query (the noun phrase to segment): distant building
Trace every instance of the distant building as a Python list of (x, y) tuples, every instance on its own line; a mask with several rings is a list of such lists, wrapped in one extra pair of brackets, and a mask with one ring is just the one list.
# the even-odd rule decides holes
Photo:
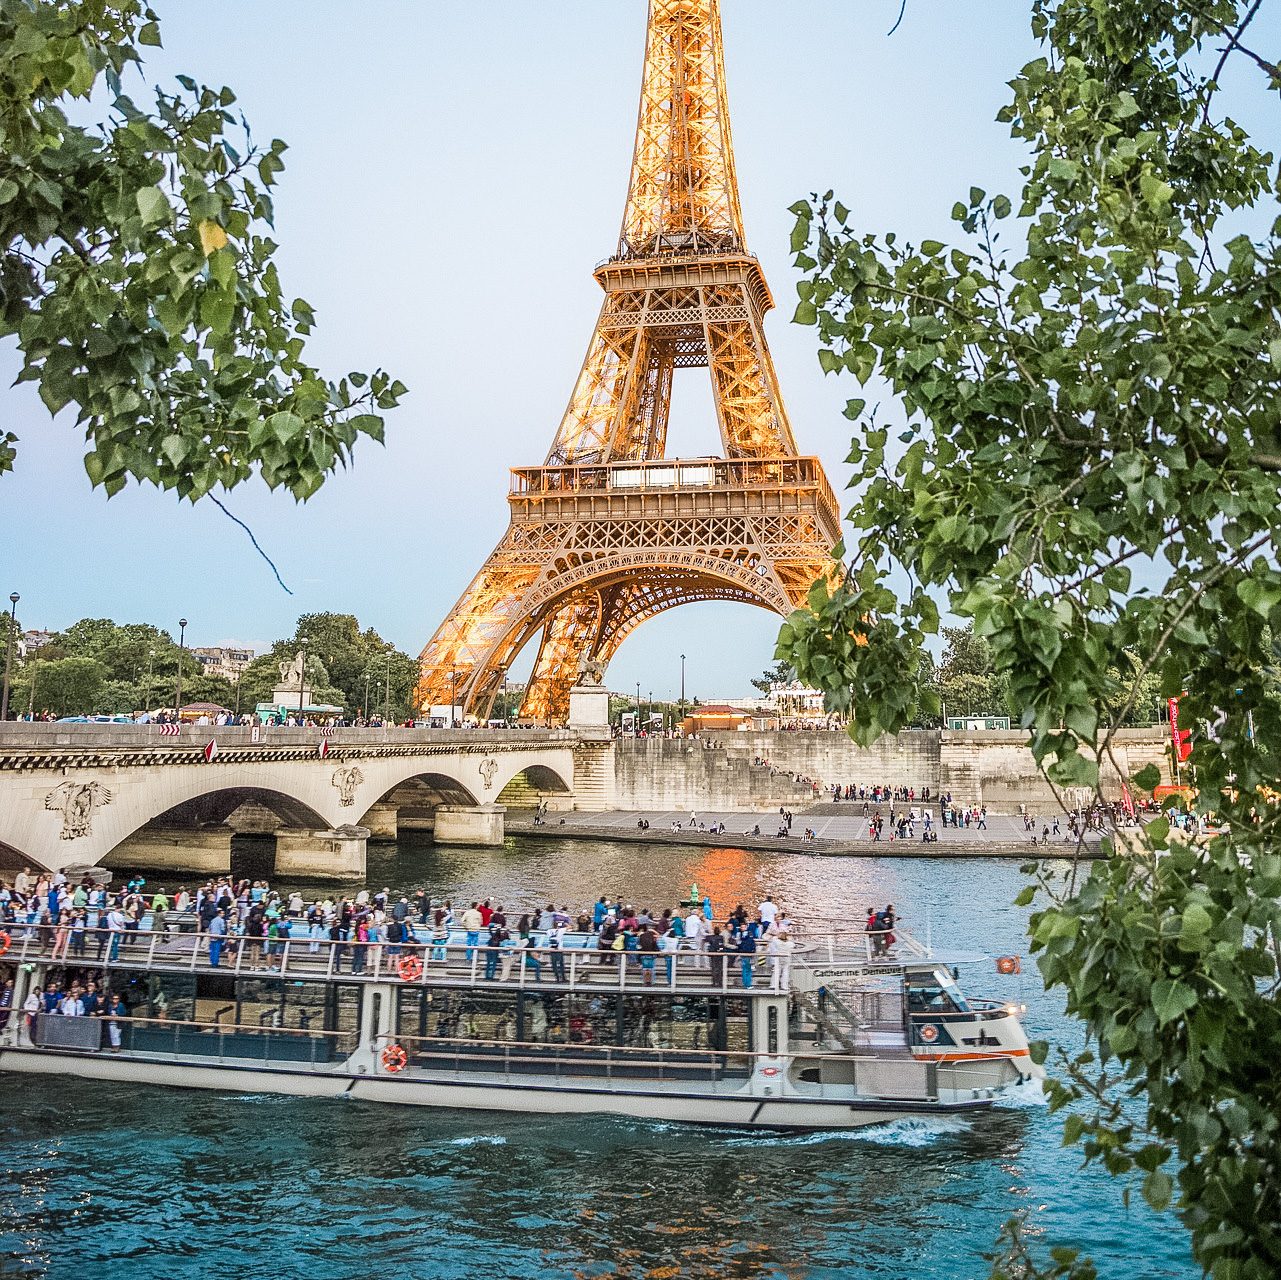
[(824, 695), (821, 691), (806, 687), (798, 681), (787, 683), (771, 683), (767, 701), (780, 720), (804, 720), (825, 721), (829, 718), (824, 703)]
[(680, 726), (683, 736), (713, 732), (734, 732), (754, 728), (752, 715), (743, 712), (728, 703), (702, 703), (683, 719)]
[(44, 630), (29, 630), (24, 632), (21, 638), (23, 649), (27, 654), (33, 653), (48, 644), (55, 634)]
[(190, 651), (202, 667), (204, 674), (222, 677), (234, 683), (239, 680), (240, 676), (253, 660), (255, 655), (252, 649), (228, 647), (211, 647), (209, 648), (194, 648)]

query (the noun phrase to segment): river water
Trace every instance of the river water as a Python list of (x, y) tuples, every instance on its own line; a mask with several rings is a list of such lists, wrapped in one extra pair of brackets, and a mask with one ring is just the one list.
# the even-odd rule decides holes
[[(1172, 1216), (1121, 1205), (1121, 1187), (1060, 1146), (1060, 1124), (1035, 1099), (972, 1119), (924, 1119), (851, 1134), (746, 1134), (604, 1118), (517, 1117), (0, 1076), (0, 1276), (192, 1279), (205, 1276), (345, 1280), (370, 1274), (398, 1280), (625, 1277), (640, 1280), (711, 1277), (801, 1280), (864, 1275), (906, 1280), (983, 1280), (991, 1268), (983, 1258), (1008, 1216), (1025, 1209), (1044, 1243), (1075, 1243), (1094, 1258), (1104, 1280), (1196, 1277), (1182, 1230)], [(711, 894), (718, 913), (769, 892), (798, 915), (859, 914), (870, 903), (895, 902), (907, 928), (944, 946), (1025, 953), (1024, 911), (1011, 905), (1021, 881), (1016, 862), (1001, 860), (873, 860), (515, 838), (502, 850), (455, 850), (420, 842), (371, 854), (369, 884), (399, 890), (424, 885), (455, 900), (494, 895), (522, 908), (554, 898), (576, 908), (606, 894), (661, 907), (683, 897), (693, 881)], [(1056, 1000), (1044, 994), (1029, 962), (1022, 977), (1000, 977), (988, 963), (960, 975), (967, 991), (1026, 1003), (1028, 1033), (1071, 1047), (1077, 1037)]]

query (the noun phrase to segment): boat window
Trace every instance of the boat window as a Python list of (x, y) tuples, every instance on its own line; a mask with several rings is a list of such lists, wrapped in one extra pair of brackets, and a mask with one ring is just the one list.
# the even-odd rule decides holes
[(913, 1013), (942, 1013), (968, 1010), (968, 1006), (951, 976), (937, 972), (930, 974), (912, 974), (907, 977), (908, 1010)]
[(424, 989), (419, 987), (400, 987), (397, 992), (400, 1034), (448, 1040), (512, 1041), (518, 1038), (517, 992)]
[(658, 1049), (697, 1050), (709, 1048), (714, 1035), (712, 1002), (706, 997), (685, 996), (678, 998), (654, 995), (624, 996), (622, 1018), (623, 1044), (634, 1047)]
[(935, 977), (959, 1011), (969, 1011), (968, 1002), (952, 974), (946, 970), (935, 970)]
[(194, 975), (155, 972), (146, 977), (146, 1003), (135, 1010), (135, 1014), (156, 1019), (178, 1021), (196, 1021), (197, 989), (197, 980)]
[(779, 1048), (779, 1026), (778, 1009), (776, 1005), (771, 1003), (768, 1009), (768, 1052), (772, 1054), (777, 1053)]
[(325, 1029), (329, 1031), (354, 1032), (359, 1031), (362, 988), (357, 984), (326, 984), (324, 988), (325, 996)]

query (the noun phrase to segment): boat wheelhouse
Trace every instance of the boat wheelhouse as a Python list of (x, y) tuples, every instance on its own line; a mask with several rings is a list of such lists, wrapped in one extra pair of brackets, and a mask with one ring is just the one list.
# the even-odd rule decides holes
[[(53, 955), (53, 938), (32, 926), (15, 934), (0, 962), (15, 978), (11, 1017), (0, 1033), (0, 1070), (62, 1074), (95, 1079), (504, 1111), (601, 1113), (725, 1125), (817, 1129), (857, 1127), (915, 1114), (981, 1109), (1038, 1076), (1015, 1009), (997, 1001), (966, 998), (956, 980), (954, 964), (981, 957), (936, 955), (898, 928), (896, 945), (881, 952), (864, 935), (826, 935), (811, 925), (771, 989), (771, 963), (759, 956), (745, 988), (740, 957), (683, 951), (655, 956), (597, 949), (595, 936), (570, 934), (557, 950), (536, 934), (529, 948), (468, 946), (465, 935), (402, 944), (224, 938), (193, 932), (123, 931), (100, 955)], [(128, 1015), (70, 1016), (55, 1012), (20, 1013), (29, 993), (89, 985), (121, 997)]]

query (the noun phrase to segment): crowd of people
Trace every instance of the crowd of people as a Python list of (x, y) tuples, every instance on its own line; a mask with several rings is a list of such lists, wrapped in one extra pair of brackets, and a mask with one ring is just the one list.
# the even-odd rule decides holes
[(505, 980), (522, 967), (539, 983), (548, 969), (554, 981), (566, 980), (566, 951), (578, 950), (580, 966), (616, 969), (621, 956), (638, 965), (640, 982), (649, 986), (660, 972), (670, 984), (680, 954), (719, 987), (733, 970), (743, 989), (753, 988), (757, 967), (768, 966), (771, 989), (788, 989), (797, 926), (769, 894), (752, 910), (740, 903), (719, 919), (710, 898), (658, 910), (603, 896), (590, 907), (573, 912), (562, 903), (513, 912), (492, 898), (464, 904), (432, 896), (426, 889), (396, 895), (388, 889), (306, 900), (300, 891), (275, 892), (265, 880), (214, 879), (195, 889), (151, 890), (140, 875), (115, 890), (86, 877), (74, 885), (63, 875), (34, 874), (26, 867), (10, 884), (0, 881), (0, 931), (9, 939), (37, 939), (68, 974), (65, 985), (51, 985), (39, 1005), (23, 1012), (100, 1015), (115, 1008), (114, 998), (84, 975), (176, 929), (199, 934), (210, 966), (220, 967), (236, 954), (241, 972), (279, 971), (288, 940), (302, 941), (313, 954), (334, 943), (334, 972), (368, 973), (371, 947), (380, 947), (393, 964), (413, 945), (428, 960), (445, 962), (449, 946), (469, 964), (479, 951), (486, 980)]

